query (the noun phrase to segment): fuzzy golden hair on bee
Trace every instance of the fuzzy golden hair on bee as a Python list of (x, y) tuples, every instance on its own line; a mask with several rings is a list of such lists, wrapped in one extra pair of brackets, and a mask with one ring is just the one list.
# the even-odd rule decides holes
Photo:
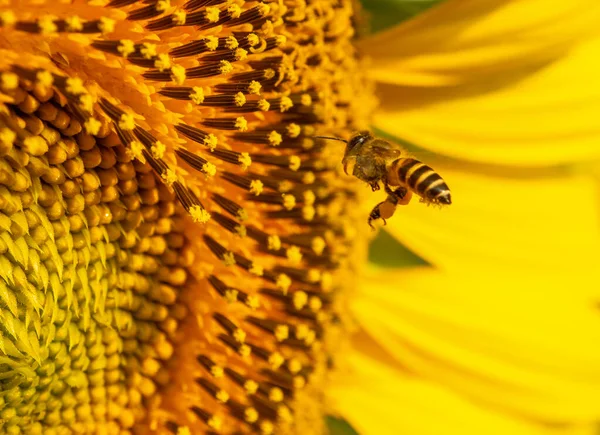
[(379, 190), (383, 186), (388, 195), (386, 200), (375, 206), (370, 214), (368, 222), (371, 227), (372, 220), (383, 219), (385, 225), (387, 218), (391, 217), (395, 211), (397, 205), (407, 205), (414, 193), (420, 200), (428, 205), (435, 205), (442, 206), (451, 204), (451, 192), (443, 178), (431, 167), (410, 155), (399, 144), (375, 137), (370, 131), (361, 131), (354, 134), (347, 140), (336, 137), (324, 136), (314, 136), (314, 138), (344, 142), (346, 146), (342, 162), (346, 175), (352, 175), (370, 185), (373, 191)]

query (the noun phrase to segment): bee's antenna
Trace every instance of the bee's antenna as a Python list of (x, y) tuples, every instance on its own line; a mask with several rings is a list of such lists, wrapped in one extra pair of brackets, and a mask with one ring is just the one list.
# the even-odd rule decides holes
[(346, 143), (347, 143), (347, 141), (343, 139), (334, 137), (320, 136), (312, 136), (312, 138), (326, 139), (331, 140), (335, 140), (340, 141)]

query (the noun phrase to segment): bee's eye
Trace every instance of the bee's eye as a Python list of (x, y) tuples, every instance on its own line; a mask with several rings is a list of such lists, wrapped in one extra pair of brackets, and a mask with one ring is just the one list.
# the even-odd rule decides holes
[(356, 146), (361, 144), (366, 140), (366, 136), (365, 136), (361, 134), (359, 135), (357, 135), (351, 139), (348, 143), (348, 147), (349, 149), (353, 149)]

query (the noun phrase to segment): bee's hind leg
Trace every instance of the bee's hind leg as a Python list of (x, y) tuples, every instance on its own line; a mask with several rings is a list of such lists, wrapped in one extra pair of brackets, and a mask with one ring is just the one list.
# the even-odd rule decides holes
[(374, 227), (371, 222), (378, 219), (382, 219), (385, 225), (387, 224), (386, 220), (393, 216), (396, 208), (396, 202), (390, 199), (389, 195), (386, 200), (376, 205), (372, 210), (369, 215), (368, 223), (370, 227), (374, 229)]

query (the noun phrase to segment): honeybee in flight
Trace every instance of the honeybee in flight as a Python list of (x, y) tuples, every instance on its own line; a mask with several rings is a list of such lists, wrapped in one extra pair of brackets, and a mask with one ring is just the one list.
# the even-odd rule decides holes
[(447, 205), (451, 204), (451, 193), (448, 186), (441, 176), (430, 167), (423, 163), (413, 158), (402, 156), (406, 153), (400, 146), (375, 137), (369, 131), (362, 131), (354, 134), (349, 140), (334, 137), (314, 136), (316, 138), (335, 140), (347, 143), (342, 163), (346, 174), (354, 176), (370, 185), (373, 191), (379, 190), (381, 181), (388, 196), (385, 201), (381, 202), (374, 207), (369, 215), (368, 224), (373, 228), (372, 221), (382, 218), (386, 225), (386, 219), (392, 217), (398, 205), (405, 205), (409, 203), (413, 193), (419, 196), (424, 203)]

